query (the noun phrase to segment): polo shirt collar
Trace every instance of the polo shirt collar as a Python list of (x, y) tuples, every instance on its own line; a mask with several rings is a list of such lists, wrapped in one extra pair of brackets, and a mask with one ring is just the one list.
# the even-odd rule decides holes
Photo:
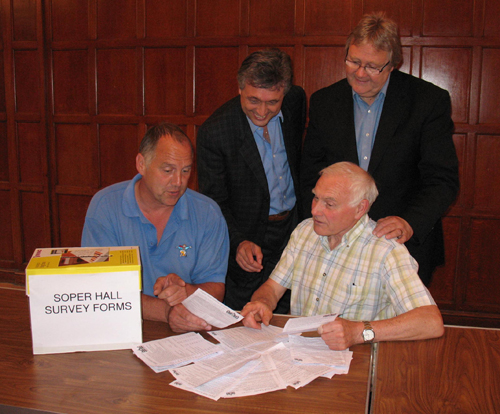
[[(137, 201), (135, 197), (135, 184), (142, 178), (142, 174), (137, 174), (129, 183), (126, 188), (124, 193), (123, 200), (123, 211), (126, 216), (131, 217), (145, 217), (139, 207)], [(170, 218), (175, 218), (181, 220), (189, 220), (189, 214), (187, 198), (188, 198), (187, 193), (191, 190), (187, 189), (186, 191), (174, 207), (172, 214)]]

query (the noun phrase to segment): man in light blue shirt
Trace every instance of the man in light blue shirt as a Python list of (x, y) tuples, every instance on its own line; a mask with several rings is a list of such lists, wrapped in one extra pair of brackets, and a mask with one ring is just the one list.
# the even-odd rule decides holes
[(181, 332), (211, 328), (206, 322), (190, 313), (180, 302), (200, 287), (220, 300), (224, 299), (224, 286), (229, 246), (227, 225), (217, 204), (209, 198), (187, 188), (192, 167), (194, 152), (189, 139), (180, 128), (172, 124), (161, 124), (150, 129), (142, 141), (136, 163), (139, 174), (130, 181), (114, 184), (98, 192), (92, 200), (87, 213), (82, 238), (82, 246), (117, 246), (138, 245), (140, 249), (143, 274), (143, 286), (142, 305), (144, 318), (168, 322), (173, 330)]
[[(265, 49), (251, 54), (242, 62), (237, 77), (240, 94), (217, 109), (200, 127), (197, 137), (197, 166), (200, 191), (218, 203), (227, 222), (230, 238), (230, 250), (224, 302), (233, 309), (241, 309), (248, 301), (255, 290), (266, 281), (278, 261), (291, 233), (301, 218), (298, 184), (300, 158), (305, 121), (306, 97), (303, 89), (292, 84), (292, 70), (290, 56), (278, 49)], [(289, 292), (281, 300), (276, 309), (276, 313), (287, 313), (289, 309)]]

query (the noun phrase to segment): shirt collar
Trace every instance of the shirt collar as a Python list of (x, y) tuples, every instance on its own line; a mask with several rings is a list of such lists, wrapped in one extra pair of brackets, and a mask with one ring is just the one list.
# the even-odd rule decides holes
[[(263, 128), (258, 126), (257, 126), (252, 122), (248, 116), (247, 115), (247, 119), (251, 129), (251, 130), (254, 135), (256, 131), (260, 128)], [(276, 122), (279, 118), (282, 122), (283, 121), (283, 117), (281, 109), (280, 112), (272, 118), (271, 119), (269, 122), (269, 123)]]
[[(142, 178), (142, 174), (137, 174), (129, 183), (126, 188), (124, 193), (123, 200), (123, 210), (125, 215), (129, 217), (145, 217), (139, 207), (137, 201), (135, 197), (135, 186), (138, 181)], [(171, 217), (176, 217), (181, 220), (188, 220), (189, 216), (188, 207), (187, 194), (191, 189), (186, 189), (186, 191), (178, 201), (174, 207)]]
[[(389, 76), (384, 85), (378, 94), (375, 100), (376, 101), (380, 99), (384, 99), (386, 95), (389, 83), (391, 76), (391, 74), (389, 74)], [(352, 91), (353, 99), (359, 102), (360, 101), (362, 101), (362, 99), (358, 93), (356, 93), (351, 87)]]
[[(352, 244), (363, 232), (369, 221), (368, 214), (364, 214), (346, 234), (342, 238), (341, 242), (333, 251), (343, 246)], [(326, 248), (330, 251), (329, 245), (328, 236), (320, 236), (322, 246)]]

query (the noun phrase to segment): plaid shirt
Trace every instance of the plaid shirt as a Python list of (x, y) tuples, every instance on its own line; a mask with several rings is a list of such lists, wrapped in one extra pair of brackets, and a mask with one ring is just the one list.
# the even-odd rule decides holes
[(351, 230), (344, 235), (341, 242), (335, 249), (330, 250), (327, 236), (319, 236), (314, 231), (312, 218), (305, 220), (294, 230), (278, 264), (270, 277), (275, 281), (285, 287), (291, 289), (291, 314), (306, 316), (335, 313), (347, 320), (380, 320), (390, 318), (421, 306), (435, 305), (433, 298), (421, 281), (417, 273), (418, 265), (408, 252), (405, 246), (384, 237), (378, 238), (372, 234), (376, 223), (365, 214)]

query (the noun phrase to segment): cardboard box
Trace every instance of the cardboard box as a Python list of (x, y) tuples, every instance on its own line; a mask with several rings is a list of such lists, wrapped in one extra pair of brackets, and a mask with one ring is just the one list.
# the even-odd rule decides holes
[(141, 266), (138, 246), (127, 247), (63, 248), (48, 248), (36, 249), (26, 269), (26, 288), (30, 303), (31, 326), (34, 354), (58, 353), (82, 351), (129, 349), (142, 342), (141, 289)]

